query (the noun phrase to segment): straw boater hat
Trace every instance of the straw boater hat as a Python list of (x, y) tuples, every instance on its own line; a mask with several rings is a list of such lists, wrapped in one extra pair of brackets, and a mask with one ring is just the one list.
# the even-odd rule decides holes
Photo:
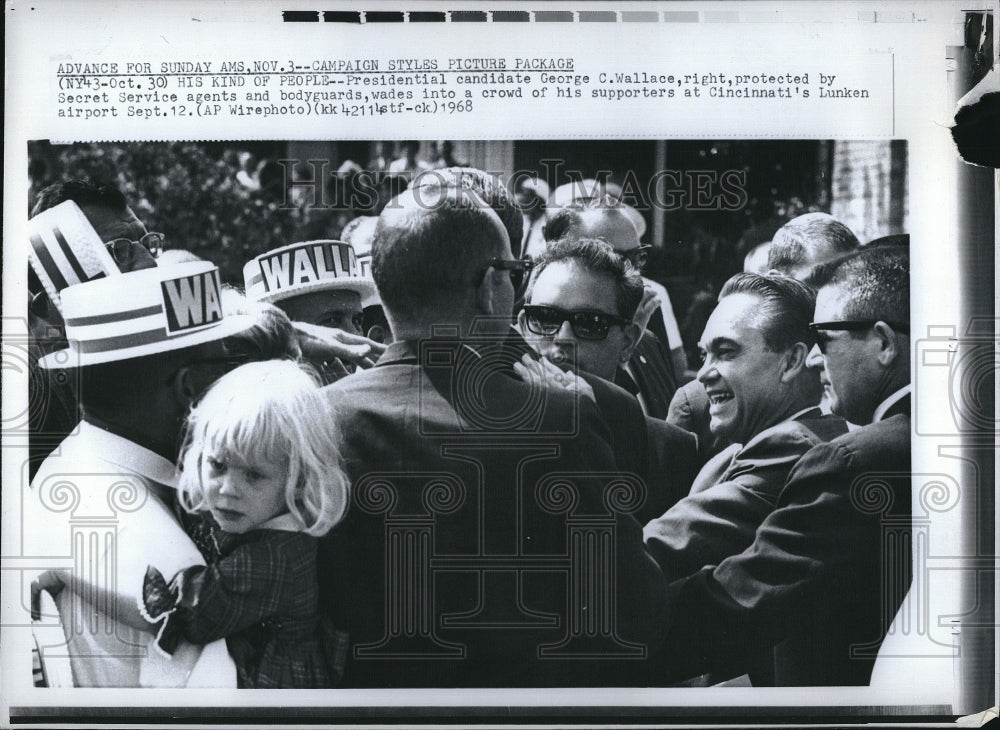
[(29, 261), (50, 299), (62, 313), (61, 292), (68, 287), (107, 276), (119, 276), (121, 272), (102, 240), (75, 202), (65, 201), (33, 217), (28, 223), (29, 243)]
[(71, 286), (61, 293), (68, 348), (53, 353), (39, 360), (41, 367), (48, 369), (93, 365), (142, 357), (219, 340), (246, 330), (254, 321), (248, 316), (223, 316), (218, 268), (210, 262), (203, 261), (152, 268)]
[(332, 240), (316, 240), (290, 244), (262, 254), (249, 261), (244, 267), (245, 288), (248, 299), (273, 303), (293, 296), (326, 290), (345, 290), (358, 292), (364, 302), (378, 295), (372, 277), (363, 275), (353, 248), (348, 243)]
[[(344, 228), (342, 235), (345, 241), (351, 245), (355, 251), (362, 278), (373, 278), (372, 271), (372, 248), (378, 216), (358, 216), (350, 221)], [(371, 297), (362, 299), (363, 308), (382, 303), (377, 291)]]

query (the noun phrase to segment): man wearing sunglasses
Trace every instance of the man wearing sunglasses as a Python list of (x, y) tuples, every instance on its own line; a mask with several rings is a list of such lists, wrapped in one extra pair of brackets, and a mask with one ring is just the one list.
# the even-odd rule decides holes
[[(637, 515), (644, 521), (658, 516), (681, 495), (686, 493), (697, 468), (693, 437), (655, 417), (631, 418), (618, 402), (622, 399), (647, 406), (647, 398), (663, 392), (655, 377), (668, 377), (656, 353), (646, 351), (641, 368), (633, 370), (635, 389), (613, 387), (631, 376), (623, 369), (635, 362), (634, 353), (642, 334), (633, 319), (643, 297), (643, 281), (635, 268), (603, 240), (566, 238), (550, 244), (537, 261), (526, 292), (526, 303), (518, 315), (518, 330), (534, 351), (563, 369), (577, 372), (595, 388), (598, 405), (626, 442), (615, 447), (637, 453), (641, 464), (631, 469), (645, 476), (649, 489), (648, 499)], [(632, 423), (640, 431), (635, 437), (623, 438), (629, 429)], [(636, 445), (637, 440), (648, 444), (646, 450)], [(610, 390), (621, 395), (613, 401)], [(665, 404), (670, 399), (661, 397), (658, 402)], [(631, 390), (634, 397), (630, 399), (625, 390)]]
[(521, 333), (537, 352), (566, 369), (579, 369), (612, 382), (619, 367), (628, 361), (640, 335), (639, 327), (632, 321), (643, 295), (642, 279), (636, 271), (604, 241), (586, 238), (564, 240), (552, 243), (535, 263), (535, 272), (529, 283), (524, 307), (517, 317)]
[[(515, 292), (510, 273), (524, 274), (525, 261), (514, 258), (502, 221), (470, 187), (439, 184), (416, 187), (396, 197), (381, 213), (374, 238), (372, 271), (395, 339), (375, 366), (342, 379), (324, 389), (337, 405), (345, 465), (352, 482), (353, 503), (343, 522), (321, 541), (321, 594), (335, 624), (351, 634), (352, 646), (344, 676), (344, 686), (503, 686), (572, 685), (590, 681), (594, 663), (540, 655), (540, 647), (559, 645), (568, 625), (567, 605), (575, 605), (558, 570), (558, 556), (567, 554), (565, 514), (544, 508), (545, 484), (577, 494), (579, 514), (607, 512), (591, 475), (619, 474), (608, 426), (590, 399), (561, 389), (545, 390), (514, 377), (507, 346)], [(617, 595), (607, 596), (615, 608), (616, 635), (647, 646), (661, 630), (655, 605), (663, 604), (662, 576), (644, 551), (639, 523), (628, 513), (614, 516)], [(394, 542), (394, 533), (427, 529), (428, 543)]]
[[(565, 238), (597, 238), (605, 240), (621, 255), (627, 258), (640, 273), (648, 261), (653, 246), (641, 244), (638, 230), (627, 212), (631, 210), (613, 197), (597, 196), (591, 198), (574, 200), (565, 207), (554, 213), (545, 228), (545, 240), (550, 242)], [(645, 292), (637, 320), (644, 331), (647, 326), (657, 339), (644, 334), (644, 339), (651, 339), (662, 352), (671, 380), (666, 384), (667, 400), (662, 409), (657, 407), (655, 416), (662, 419), (666, 414), (666, 407), (680, 377), (687, 367), (681, 336), (666, 289), (657, 282), (643, 277)], [(643, 363), (633, 361), (633, 367), (641, 367)]]
[(753, 544), (741, 553), (674, 583), (669, 590), (675, 610), (664, 645), (662, 680), (692, 676), (709, 669), (727, 668), (736, 675), (767, 658), (776, 685), (868, 685), (878, 650), (910, 584), (911, 451), (910, 434), (909, 257), (903, 246), (863, 250), (816, 268), (810, 280), (818, 289), (812, 329), (816, 332), (818, 353), (835, 393), (834, 411), (862, 427), (809, 450), (793, 468), (774, 509), (757, 530)]

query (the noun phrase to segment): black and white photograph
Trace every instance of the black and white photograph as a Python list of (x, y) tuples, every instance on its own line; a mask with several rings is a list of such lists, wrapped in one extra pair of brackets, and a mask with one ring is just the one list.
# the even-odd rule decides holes
[[(252, 688), (602, 686), (824, 686), (869, 684), (882, 642), (910, 584), (909, 472), (909, 275), (905, 141), (564, 141), (446, 142), (31, 144), (31, 314), (39, 334), (30, 489), (41, 507), (26, 536), (60, 554), (69, 548), (76, 505), (57, 531), (66, 498), (121, 505), (116, 535), (93, 533), (95, 553), (76, 557), (89, 574), (50, 570), (32, 587), (33, 600), (55, 601), (66, 647), (39, 647), (40, 659), (66, 652), (75, 686), (184, 686), (193, 681)], [(122, 474), (111, 494), (65, 493), (67, 471)], [(225, 642), (233, 665), (202, 673), (212, 642)]]
[[(972, 111), (954, 118), (955, 159), (939, 161), (950, 128), (928, 131), (911, 98), (911, 51), (872, 50), (837, 67), (818, 56), (790, 64), (676, 68), (631, 48), (609, 62), (526, 47), (534, 28), (503, 54), (496, 33), (479, 53), (413, 48), (410, 24), (476, 22), (476, 8), (345, 9), (280, 8), (276, 22), (345, 34), (354, 46), (308, 63), (316, 35), (276, 62), (204, 55), (57, 54), (45, 59), (49, 121), (20, 128), (6, 176), (4, 284), (4, 642), (5, 722), (29, 728), (47, 723), (533, 725), (909, 721), (950, 723), (996, 704), (995, 615), (995, 180), (975, 127), (994, 54), (992, 8), (957, 15), (939, 96)], [(615, 24), (620, 37), (649, 38), (656, 24), (737, 23), (768, 39), (755, 14), (596, 3), (592, 7), (483, 10), (483, 23), (588, 25)], [(405, 41), (396, 55), (357, 55), (354, 42), (376, 23)], [(642, 110), (724, 108), (732, 119), (660, 120)], [(784, 103), (797, 111), (765, 134), (761, 114)], [(501, 104), (525, 113), (497, 135)], [(860, 112), (834, 131), (835, 113), (855, 100)], [(867, 3), (835, 3), (862, 22)], [(532, 116), (551, 101), (552, 118)]]

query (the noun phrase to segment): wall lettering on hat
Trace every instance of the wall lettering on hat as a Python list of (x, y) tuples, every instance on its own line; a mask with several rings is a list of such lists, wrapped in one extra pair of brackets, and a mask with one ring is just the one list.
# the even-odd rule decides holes
[(351, 266), (351, 250), (345, 246), (334, 247), (328, 244), (316, 244), (283, 251), (267, 256), (262, 256), (259, 261), (265, 291), (270, 292), (323, 280), (352, 275)]
[(167, 317), (168, 332), (172, 333), (196, 328), (220, 321), (223, 317), (219, 291), (218, 270), (214, 270), (194, 275), (161, 282), (165, 312)]

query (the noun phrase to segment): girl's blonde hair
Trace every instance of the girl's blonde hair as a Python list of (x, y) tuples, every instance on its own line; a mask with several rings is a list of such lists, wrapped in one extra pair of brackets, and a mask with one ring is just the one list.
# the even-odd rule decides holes
[(182, 506), (189, 511), (205, 510), (205, 497), (200, 475), (200, 459), (206, 450), (247, 463), (281, 465), (287, 469), (286, 502), (290, 513), (300, 524), (302, 531), (315, 536), (322, 536), (340, 521), (348, 504), (349, 482), (341, 466), (340, 437), (331, 400), (320, 391), (317, 379), (296, 363), (286, 360), (270, 360), (242, 365), (219, 379), (192, 410), (187, 419), (186, 436), (180, 459), (179, 495)]

